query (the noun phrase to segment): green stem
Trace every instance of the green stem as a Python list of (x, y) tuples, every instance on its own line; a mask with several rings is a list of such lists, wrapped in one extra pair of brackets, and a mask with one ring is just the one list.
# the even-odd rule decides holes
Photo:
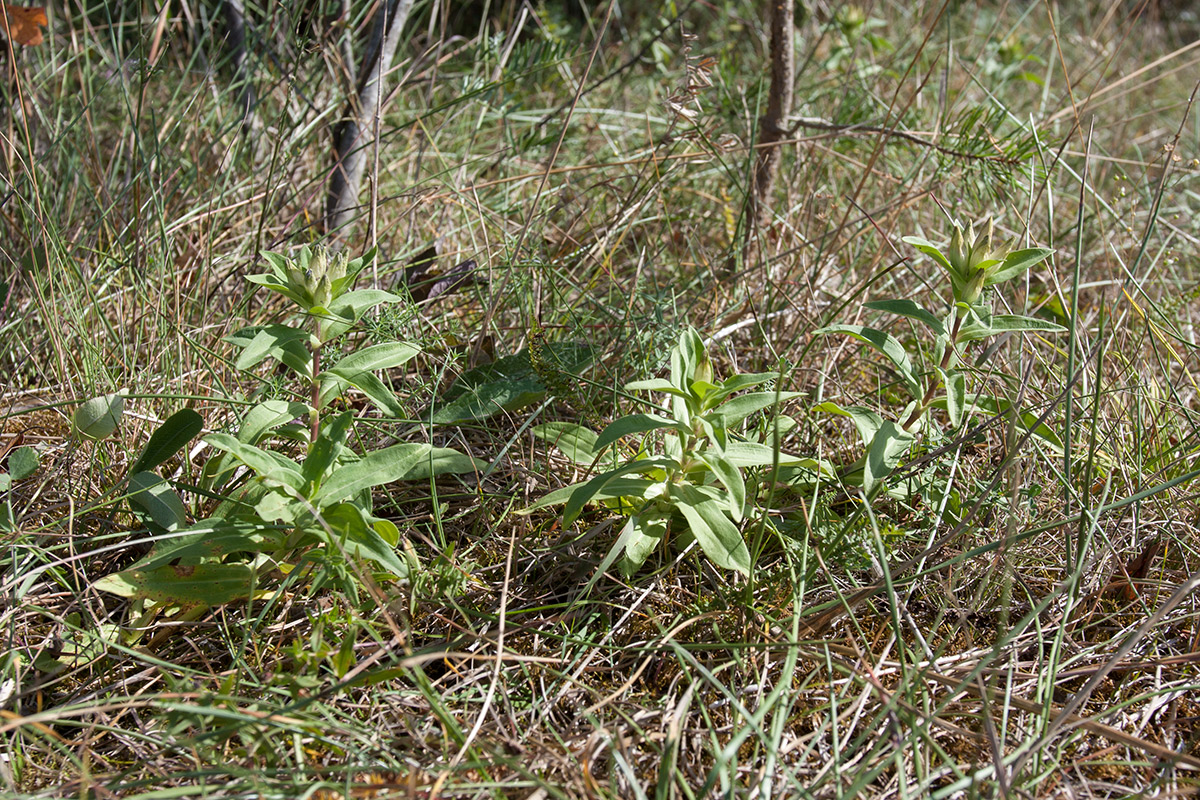
[(320, 411), (319, 407), (320, 391), (320, 382), (317, 377), (320, 371), (320, 359), (321, 347), (317, 346), (313, 351), (312, 369), (311, 390), (310, 435), (310, 449), (318, 439), (320, 424)]
[[(931, 377), (925, 393), (902, 426), (905, 431), (909, 431), (925, 414), (942, 382), (934, 377)], [(961, 329), (962, 317), (956, 314), (952, 326), (948, 341), (943, 353), (939, 367), (943, 372), (948, 368), (956, 349), (956, 341)]]

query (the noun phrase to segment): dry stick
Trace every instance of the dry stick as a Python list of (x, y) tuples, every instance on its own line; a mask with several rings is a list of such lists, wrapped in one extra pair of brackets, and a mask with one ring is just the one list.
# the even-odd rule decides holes
[(747, 260), (757, 232), (763, 225), (769, 209), (768, 201), (774, 185), (782, 155), (781, 141), (790, 136), (785, 125), (792, 110), (794, 91), (794, 0), (771, 0), (770, 39), (770, 85), (766, 112), (760, 120), (758, 155), (749, 198), (749, 211), (743, 244), (743, 263)]
[(412, 0), (388, 0), (387, 5), (379, 10), (363, 60), (356, 99), (351, 101), (349, 112), (338, 130), (334, 169), (330, 179), (325, 224), (325, 232), (332, 232), (348, 224), (353, 216), (367, 159), (367, 145), (375, 140), (374, 132), (369, 125), (380, 114), (383, 78), (390, 68), (398, 47), (401, 33), (412, 6)]

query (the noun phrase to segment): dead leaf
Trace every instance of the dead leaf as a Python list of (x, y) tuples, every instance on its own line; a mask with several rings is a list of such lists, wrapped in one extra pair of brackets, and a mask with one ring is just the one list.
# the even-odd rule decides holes
[(41, 44), (44, 40), (43, 34), (40, 28), (48, 25), (48, 19), (44, 7), (31, 6), (27, 7), (11, 5), (0, 3), (0, 33), (13, 42), (25, 46), (35, 46)]

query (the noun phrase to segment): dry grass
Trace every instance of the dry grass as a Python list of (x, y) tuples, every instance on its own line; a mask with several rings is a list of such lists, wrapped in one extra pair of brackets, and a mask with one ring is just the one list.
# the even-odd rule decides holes
[[(138, 628), (128, 606), (91, 585), (137, 559), (149, 545), (121, 497), (124, 473), (160, 420), (185, 405), (201, 411), (209, 431), (227, 428), (263, 377), (237, 373), (221, 337), (279, 312), (244, 285), (260, 251), (315, 240), (334, 116), (348, 86), (338, 25), (276, 9), (260, 25), (258, 108), (252, 132), (243, 132), (199, 4), (173, 4), (166, 15), (112, 20), (105, 9), (64, 8), (45, 47), (20, 53), (4, 120), (3, 278), (12, 289), (0, 315), (1, 449), (20, 439), (38, 450), (42, 467), (8, 494), (17, 520), (3, 540), (2, 781), (9, 797), (315, 796), (358, 797), (1174, 796), (1195, 793), (1200, 757), (1197, 576), (1197, 156), (1194, 31), (1115, 2), (1071, 9), (1046, 4), (862, 5), (870, 40), (843, 26), (845, 8), (817, 4), (798, 29), (798, 128), (753, 262), (736, 262), (767, 36), (756, 8), (686, 4), (682, 21), (623, 7), (599, 45), (588, 82), (613, 76), (564, 109), (584, 75), (602, 13), (585, 29), (550, 7), (501, 17), (520, 40), (419, 27), (385, 119), (369, 199), (346, 241), (383, 253), (370, 281), (392, 287), (413, 256), (439, 240), (442, 268), (474, 257), (490, 280), (380, 320), (381, 334), (419, 341), (426, 355), (392, 379), (415, 419), (371, 422), (363, 436), (432, 438), (496, 463), (484, 479), (389, 488), (376, 507), (400, 526), (427, 568), (409, 584), (364, 585), (357, 596), (284, 582), (275, 596)], [(680, 553), (665, 553), (629, 583), (612, 574), (580, 594), (616, 535), (599, 508), (565, 532), (553, 513), (516, 514), (543, 493), (581, 477), (528, 433), (529, 422), (580, 418), (598, 427), (633, 407), (619, 386), (660, 372), (678, 327), (689, 322), (709, 334), (724, 372), (785, 368), (807, 400), (784, 409), (798, 421), (783, 449), (843, 461), (857, 454), (854, 431), (807, 409), (825, 399), (900, 412), (888, 370), (854, 346), (810, 334), (829, 321), (881, 322), (862, 302), (900, 295), (935, 304), (942, 287), (899, 237), (945, 230), (941, 208), (966, 220), (994, 213), (1007, 237), (1054, 247), (1054, 261), (1000, 301), (1071, 325), (1070, 336), (1007, 339), (985, 355), (970, 378), (978, 391), (1012, 399), (1064, 441), (1066, 451), (982, 410), (964, 435), (930, 436), (906, 473), (927, 482), (922, 497), (863, 510), (779, 489), (749, 583)], [(418, 414), (483, 353), (505, 356), (523, 347), (536, 319), (551, 340), (591, 342), (603, 357), (552, 404), (514, 410), (473, 426), (427, 428)], [(117, 437), (97, 444), (73, 441), (67, 421), (76, 401), (126, 386), (130, 410)], [(207, 451), (194, 449), (168, 467), (181, 488), (193, 487)], [(197, 517), (214, 501), (188, 493)]]

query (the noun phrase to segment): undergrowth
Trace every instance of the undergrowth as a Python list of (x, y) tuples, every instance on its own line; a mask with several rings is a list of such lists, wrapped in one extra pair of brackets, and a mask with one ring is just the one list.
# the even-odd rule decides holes
[[(319, 230), (333, 129), (352, 84), (354, 41), (369, 11), (328, 3), (248, 7), (255, 106), (244, 118), (213, 5), (68, 4), (54, 11), (44, 45), (9, 49), (4, 61), (0, 275), (0, 529), (5, 647), (0, 652), (0, 780), (11, 797), (299, 797), (1115, 796), (1194, 793), (1200, 760), (1197, 693), (1197, 343), (1198, 160), (1194, 20), (1169, 4), (816, 4), (796, 21), (796, 118), (767, 221), (743, 251), (755, 125), (767, 100), (765, 10), (740, 0), (653, 6), (500, 3), (494, 14), (418, 6), (394, 76), (357, 222), (326, 237)], [(337, 435), (342, 469), (373, 452), (456, 452), (460, 475), (421, 471), (346, 499), (396, 550), (361, 559), (294, 493), (255, 470), (205, 480), (254, 406), (307, 402), (288, 371), (238, 362), (247, 331), (306, 324), (244, 279), (269, 269), (261, 254), (318, 244), (378, 255), (359, 272), (357, 288), (387, 291), (388, 303), (356, 320), (362, 331), (307, 344), (340, 355), (373, 344), (411, 345), (363, 390), (343, 381), (322, 429), (298, 408), (265, 458), (303, 463), (317, 440)], [(254, 580), (218, 604), (113, 595), (101, 581), (155, 562), (163, 544), (260, 479), (281, 518), (243, 511), (248, 526), (304, 518), (330, 579), (313, 580), (279, 549), (170, 560), (178, 576), (214, 557)], [(945, 276), (904, 237), (944, 247), (954, 226), (990, 217), (998, 238), (1047, 255), (991, 295), (995, 313), (1039, 322), (975, 341), (956, 366), (896, 299), (946, 308)], [(655, 468), (678, 478), (670, 498), (709, 497), (708, 522), (735, 554), (709, 560), (683, 505), (651, 506)], [(541, 497), (619, 469), (638, 471), (641, 494), (580, 498), (565, 516)], [(761, 378), (762, 406), (726, 422), (703, 393), (734, 376)], [(903, 426), (883, 475), (857, 463), (872, 443), (855, 408)], [(155, 520), (130, 477), (153, 450), (175, 516)], [(881, 331), (912, 357), (911, 375), (884, 356), (819, 331)], [(204, 432), (168, 451), (154, 435), (186, 408)], [(620, 566), (622, 526), (649, 508), (648, 538)], [(617, 422), (608, 453), (548, 442), (547, 431), (592, 438)], [(690, 407), (645, 399), (687, 372)], [(727, 454), (744, 442), (776, 454), (746, 466)], [(684, 426), (623, 422), (673, 411)], [(82, 427), (75, 411), (90, 398), (106, 398)], [(681, 341), (706, 358), (672, 364)]]

